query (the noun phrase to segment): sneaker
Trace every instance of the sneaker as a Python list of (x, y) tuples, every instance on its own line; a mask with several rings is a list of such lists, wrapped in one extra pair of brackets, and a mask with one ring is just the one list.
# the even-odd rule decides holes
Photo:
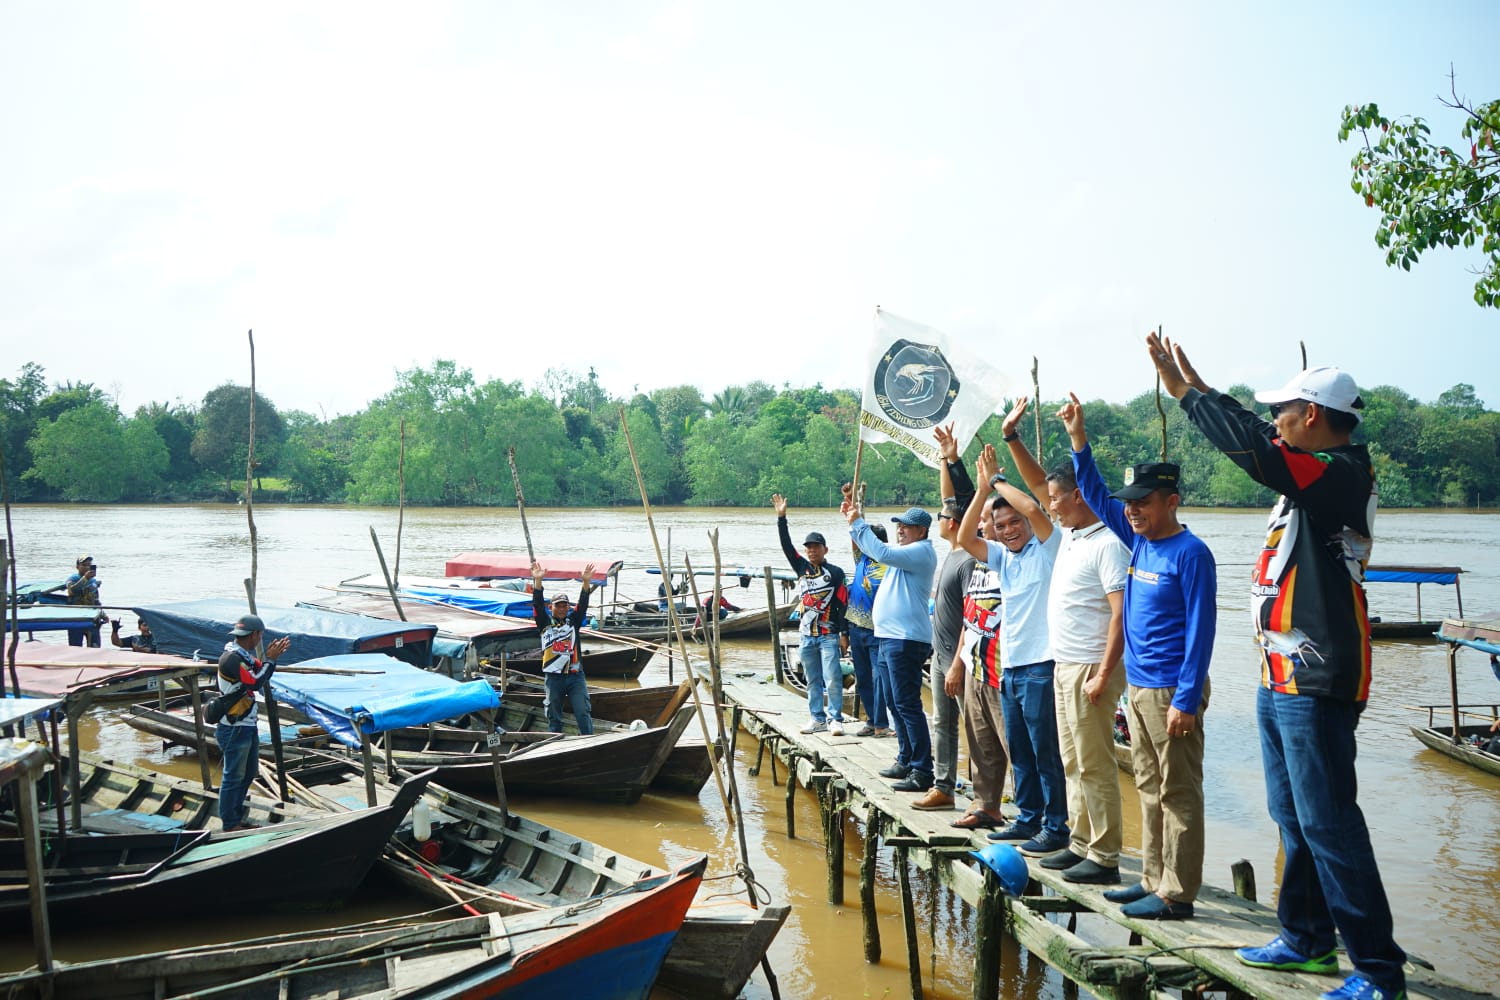
[(805, 735), (826, 732), (828, 728), (827, 724), (814, 719), (810, 719), (809, 723), (802, 728), (800, 732)]
[(1042, 859), (1040, 866), (1045, 869), (1052, 870), (1062, 870), (1069, 869), (1083, 862), (1085, 858), (1074, 853), (1069, 848), (1064, 848)]
[(953, 795), (936, 787), (932, 787), (923, 796), (910, 803), (913, 809), (924, 811), (937, 811), (950, 810), (954, 808), (955, 802)]
[(907, 777), (895, 783), (891, 786), (893, 790), (901, 792), (926, 792), (933, 788), (932, 777), (912, 770)]
[(905, 778), (909, 775), (910, 771), (908, 766), (900, 763), (896, 763), (888, 767), (879, 771), (878, 776), (890, 779), (900, 779)]
[(876, 728), (866, 722), (855, 734), (856, 736), (863, 737), (868, 737), (875, 736), (877, 732)]
[(1194, 904), (1190, 902), (1181, 902), (1169, 901), (1154, 893), (1150, 893), (1142, 898), (1121, 907), (1122, 915), (1141, 920), (1166, 920), (1189, 919), (1194, 916)]
[(1066, 882), (1091, 885), (1119, 885), (1121, 878), (1118, 867), (1104, 866), (1087, 859), (1063, 871), (1062, 877)]
[(1320, 1000), (1406, 1000), (1408, 994), (1404, 989), (1389, 991), (1377, 987), (1362, 974), (1354, 973), (1348, 977), (1340, 987), (1322, 994)]
[(830, 722), (827, 727), (828, 733), (833, 736), (844, 736), (844, 729), (842, 720), (835, 719)]
[(1013, 822), (1003, 829), (989, 833), (987, 838), (993, 841), (1026, 841), (1036, 836), (1037, 832), (1036, 828), (1024, 826), (1018, 822)]
[(1235, 950), (1235, 955), (1240, 962), (1251, 967), (1283, 971), (1297, 971), (1318, 974), (1333, 974), (1337, 972), (1338, 964), (1336, 949), (1330, 949), (1323, 955), (1309, 958), (1293, 950), (1280, 935), (1261, 947), (1246, 947)]
[(1018, 848), (1021, 854), (1031, 857), (1043, 857), (1048, 856), (1068, 847), (1070, 840), (1069, 834), (1056, 831), (1043, 831), (1034, 837), (1028, 840)]

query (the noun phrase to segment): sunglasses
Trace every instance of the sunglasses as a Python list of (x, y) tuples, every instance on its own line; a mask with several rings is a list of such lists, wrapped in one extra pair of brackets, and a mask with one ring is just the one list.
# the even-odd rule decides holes
[(1270, 418), (1273, 422), (1278, 418), (1280, 414), (1289, 408), (1299, 405), (1301, 401), (1293, 401), (1284, 403), (1268, 404)]

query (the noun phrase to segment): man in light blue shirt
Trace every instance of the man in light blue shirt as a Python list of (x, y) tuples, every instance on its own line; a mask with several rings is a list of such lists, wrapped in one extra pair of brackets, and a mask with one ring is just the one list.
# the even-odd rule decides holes
[(890, 708), (896, 722), (898, 756), (894, 765), (879, 772), (885, 777), (900, 779), (893, 787), (899, 791), (925, 792), (935, 784), (931, 737), (921, 700), (922, 666), (932, 655), (932, 626), (928, 603), (939, 558), (928, 537), (932, 515), (916, 506), (891, 519), (896, 525), (897, 544), (882, 542), (863, 518), (861, 506), (845, 499), (840, 509), (849, 522), (852, 541), (865, 553), (888, 568), (872, 607), (874, 634), (891, 677), (893, 702)]
[[(999, 572), (1004, 610), (1001, 635), (1003, 663), (1000, 698), (1013, 776), (1018, 818), (1007, 827), (989, 835), (992, 840), (1021, 840), (1020, 852), (1032, 856), (1048, 856), (1069, 846), (1067, 815), (1066, 783), (1055, 716), (1054, 663), (1046, 611), (1053, 567), (1061, 540), (1045, 511), (1028, 496), (1005, 480), (992, 445), (986, 445), (977, 464), (981, 488), (960, 526), (959, 536), (966, 550)], [(974, 534), (990, 491), (997, 493), (992, 519), (996, 540), (980, 539)]]

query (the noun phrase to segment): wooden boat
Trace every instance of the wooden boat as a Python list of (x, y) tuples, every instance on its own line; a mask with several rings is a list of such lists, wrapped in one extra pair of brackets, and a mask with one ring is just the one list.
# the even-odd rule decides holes
[(1416, 585), (1416, 619), (1394, 619), (1372, 613), (1370, 620), (1370, 634), (1373, 639), (1424, 638), (1436, 633), (1441, 623), (1439, 619), (1424, 618), (1422, 606), (1422, 584), (1453, 586), (1456, 600), (1458, 617), (1462, 619), (1463, 613), (1459, 576), (1464, 572), (1461, 568), (1386, 564), (1368, 566), (1365, 575), (1365, 583), (1406, 583)]
[[(629, 724), (636, 719), (650, 721), (660, 718), (679, 690), (679, 685), (660, 685), (632, 688), (617, 688), (588, 685), (592, 718)], [(545, 685), (541, 674), (509, 668), (505, 672), (505, 683), (502, 689), (502, 704), (542, 706), (546, 699)], [(589, 668), (585, 666), (585, 675), (589, 676)]]
[[(432, 785), (424, 798), (431, 808), (431, 838), (417, 841), (413, 825), (404, 825), (395, 838), (397, 848), (387, 856), (383, 870), (405, 886), (434, 900), (452, 901), (455, 895), (477, 909), (510, 913), (524, 907), (568, 905), (657, 874), (659, 869), (444, 787)], [(755, 909), (747, 903), (719, 901), (692, 907), (662, 971), (659, 983), (691, 997), (736, 997), (791, 911), (786, 905)], [(299, 790), (335, 809), (359, 802), (359, 792), (341, 798), (338, 793), (316, 786)], [(376, 786), (379, 798), (391, 794), (388, 782)]]
[(261, 1000), (274, 997), (382, 1000), (505, 996), (511, 1000), (550, 1000), (569, 995), (612, 1000), (645, 1000), (698, 886), (707, 860), (702, 858), (680, 869), (635, 882), (584, 906), (440, 919), (434, 914), (354, 924), (343, 927), (76, 964), (0, 977), (0, 993), (13, 1000), (159, 1000), (191, 996), (212, 996), (220, 1000)]
[[(328, 909), (342, 904), (359, 886), (405, 816), (424, 791), (431, 774), (421, 774), (401, 785), (387, 803), (339, 815), (310, 816), (249, 831), (100, 835), (82, 834), (49, 838), (44, 873), (49, 914), (54, 921), (73, 924), (116, 919), (123, 913), (149, 914), (170, 911), (185, 899), (231, 896), (237, 905), (276, 909)], [(16, 841), (0, 841), (0, 924), (21, 925), (30, 919), (29, 892)]]
[[(1465, 705), (1460, 703), (1457, 675), (1457, 650), (1466, 647), (1488, 654), (1496, 679), (1500, 681), (1500, 619), (1477, 621), (1444, 619), (1436, 637), (1447, 645), (1447, 662), (1450, 696), (1450, 704), (1424, 706), (1428, 716), (1426, 726), (1410, 726), (1412, 733), (1426, 746), (1450, 757), (1500, 777), (1500, 756), (1475, 743), (1474, 737), (1493, 735), (1489, 725), (1500, 716), (1500, 702), (1483, 705)], [(1465, 723), (1465, 718), (1490, 720), (1490, 724)], [(1439, 712), (1447, 715), (1447, 726), (1436, 722)], [(1479, 708), (1487, 709), (1486, 715), (1471, 711)]]
[[(637, 801), (654, 781), (693, 717), (690, 709), (677, 711), (667, 725), (636, 731), (621, 727), (589, 736), (561, 736), (544, 732), (508, 731), (499, 734), (500, 771), (508, 794), (558, 796), (628, 804)], [(495, 774), (486, 731), (432, 724), (397, 728), (387, 732), (394, 766), (403, 772), (436, 769), (435, 781), (454, 788), (482, 791), (495, 789)], [(123, 718), (130, 726), (202, 752), (192, 723), (188, 699), (180, 697), (168, 700), (164, 709), (153, 701), (128, 707)], [(329, 743), (325, 732), (303, 733), (313, 725), (305, 717), (292, 723), (299, 738), (284, 741), (283, 751), (288, 760), (306, 761), (309, 755), (341, 752), (321, 749)], [(259, 743), (262, 760), (271, 760), (274, 751), (268, 738)], [(209, 737), (205, 751), (217, 757), (217, 743)], [(510, 712), (519, 721), (529, 710), (519, 706)]]

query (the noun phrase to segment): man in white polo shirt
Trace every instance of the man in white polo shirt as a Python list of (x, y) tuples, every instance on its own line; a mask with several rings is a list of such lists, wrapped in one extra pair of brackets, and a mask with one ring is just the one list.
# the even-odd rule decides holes
[(1122, 843), (1121, 795), (1113, 745), (1114, 709), (1125, 687), (1123, 656), (1123, 599), (1130, 553), (1082, 499), (1070, 459), (1046, 474), (1015, 431), (1029, 404), (1023, 397), (1002, 422), (1002, 440), (1008, 445), (1013, 465), (1037, 499), (1045, 499), (1064, 539), (1054, 566), (1048, 601), (1048, 619), (1055, 662), (1054, 677), (1058, 731), (1066, 781), (1071, 840), (1068, 846), (1041, 860), (1042, 867), (1063, 871), (1064, 880), (1088, 884), (1119, 884), (1118, 860)]

